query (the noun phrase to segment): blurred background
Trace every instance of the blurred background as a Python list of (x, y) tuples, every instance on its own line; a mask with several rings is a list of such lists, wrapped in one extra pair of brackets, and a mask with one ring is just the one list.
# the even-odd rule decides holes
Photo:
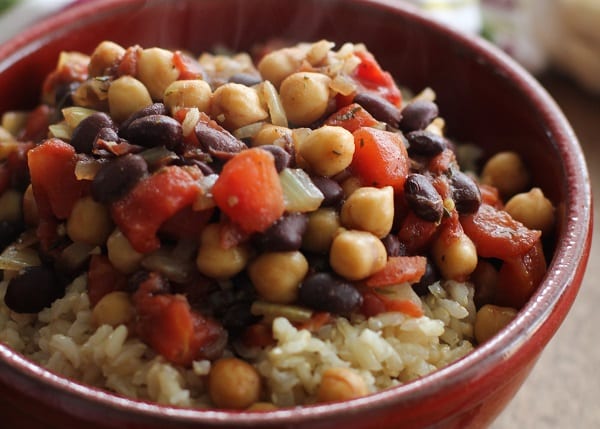
[[(595, 201), (600, 200), (600, 0), (387, 0), (410, 2), (426, 14), (458, 30), (487, 39), (502, 49), (533, 74), (554, 98), (571, 123), (586, 155)], [(600, 278), (599, 239), (594, 239), (588, 269), (579, 295), (567, 319), (542, 355), (532, 373), (509, 406), (492, 425), (492, 429), (532, 428), (539, 429), (577, 428), (582, 429), (600, 428), (600, 408), (596, 403), (600, 395), (600, 346), (595, 342), (597, 329), (600, 325), (600, 288), (594, 283)], [(4, 42), (35, 21), (51, 13), (57, 13), (73, 4), (92, 0), (0, 0), (0, 43)]]

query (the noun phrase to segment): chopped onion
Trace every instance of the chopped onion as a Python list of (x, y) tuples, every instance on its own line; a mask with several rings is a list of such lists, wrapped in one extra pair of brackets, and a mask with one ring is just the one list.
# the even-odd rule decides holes
[(191, 258), (180, 258), (180, 252), (175, 252), (172, 248), (162, 247), (146, 256), (145, 256), (141, 263), (142, 266), (148, 270), (159, 272), (172, 281), (179, 283), (185, 283), (190, 281), (195, 271), (195, 261)]
[(357, 86), (354, 80), (352, 80), (349, 76), (339, 74), (331, 82), (329, 86), (332, 90), (345, 96), (349, 95), (357, 90)]
[(213, 196), (211, 191), (214, 184), (219, 176), (216, 174), (210, 174), (199, 179), (198, 183), (199, 183), (201, 191), (198, 194), (198, 196), (192, 207), (194, 211), (200, 211), (212, 208), (216, 206)]
[(236, 138), (241, 140), (247, 138), (253, 138), (261, 129), (265, 124), (265, 122), (256, 122), (239, 128), (233, 131), (232, 133)]
[(37, 250), (30, 247), (22, 247), (14, 244), (7, 247), (0, 255), (0, 269), (2, 270), (17, 271), (29, 267), (42, 265)]
[(305, 171), (301, 169), (295, 169), (285, 168), (279, 175), (284, 197), (285, 207), (288, 212), (308, 212), (316, 210), (322, 203), (324, 196), (317, 186), (313, 182)]
[(178, 156), (173, 152), (169, 150), (164, 146), (158, 146), (145, 150), (139, 153), (140, 157), (141, 155), (147, 163), (150, 168), (152, 169), (156, 167), (167, 163), (170, 161), (178, 159)]
[(271, 123), (277, 126), (288, 127), (288, 123), (287, 116), (283, 107), (278, 93), (276, 89), (270, 81), (266, 80), (261, 84), (261, 90), (263, 98), (265, 99), (268, 107), (271, 119)]
[(17, 136), (21, 130), (25, 128), (27, 121), (28, 117), (28, 113), (24, 111), (7, 111), (2, 116), (1, 126), (7, 131), (14, 136)]
[(103, 163), (94, 158), (88, 157), (84, 157), (79, 159), (78, 159), (75, 165), (75, 173), (77, 180), (93, 180)]
[(83, 267), (93, 253), (99, 253), (100, 251), (99, 247), (81, 242), (73, 242), (62, 251), (57, 261), (57, 266), (63, 271), (69, 273), (75, 272)]
[(305, 322), (311, 319), (313, 312), (307, 308), (291, 305), (285, 305), (261, 301), (256, 301), (252, 303), (251, 310), (252, 315), (261, 316), (268, 320), (272, 320), (278, 317), (284, 317), (293, 322)]
[(311, 65), (315, 66), (323, 62), (331, 50), (335, 45), (334, 43), (326, 40), (320, 40), (320, 41), (313, 43), (310, 47), (306, 55), (306, 59)]
[(52, 137), (55, 137), (62, 140), (70, 141), (72, 136), (73, 129), (64, 121), (56, 124), (49, 125), (49, 129)]
[(84, 119), (98, 111), (92, 109), (76, 106), (71, 107), (63, 108), (61, 111), (64, 117), (66, 123), (73, 129)]

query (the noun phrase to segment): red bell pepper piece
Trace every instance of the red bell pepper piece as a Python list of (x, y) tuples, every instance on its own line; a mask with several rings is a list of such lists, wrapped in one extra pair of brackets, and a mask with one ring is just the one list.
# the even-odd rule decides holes
[(407, 151), (401, 138), (398, 134), (373, 128), (362, 127), (354, 131), (355, 149), (351, 169), (361, 180), (364, 185), (377, 187), (392, 186), (396, 193), (402, 193), (405, 180), (409, 172), (409, 160)]
[(372, 54), (366, 51), (361, 51), (354, 54), (361, 60), (354, 73), (354, 77), (364, 88), (372, 91), (385, 98), (393, 104), (399, 107), (402, 102), (402, 95), (390, 73), (383, 71)]
[(253, 148), (238, 153), (226, 163), (219, 177), (212, 188), (214, 199), (218, 207), (235, 223), (246, 233), (263, 232), (283, 214), (285, 209), (283, 192), (275, 166), (272, 154), (259, 148)]
[(378, 123), (363, 107), (356, 103), (354, 103), (343, 107), (333, 114), (325, 121), (325, 125), (338, 126), (342, 127), (351, 132), (353, 132), (361, 127), (370, 127), (375, 125)]
[(187, 206), (191, 205), (195, 199), (200, 189), (195, 179), (181, 167), (169, 166), (138, 182), (135, 186), (126, 196), (112, 204), (111, 209), (112, 218), (130, 242), (133, 248), (140, 253), (148, 253), (160, 247), (160, 241), (155, 235), (163, 223)]
[(389, 257), (385, 267), (365, 280), (366, 286), (375, 288), (388, 286), (407, 282), (412, 284), (418, 282), (425, 273), (427, 261), (426, 257), (422, 256), (398, 256), (394, 257)]

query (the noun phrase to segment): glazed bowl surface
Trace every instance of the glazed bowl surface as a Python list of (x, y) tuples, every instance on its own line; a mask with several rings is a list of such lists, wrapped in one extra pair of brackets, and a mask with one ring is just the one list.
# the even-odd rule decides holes
[(9, 427), (91, 428), (354, 428), (482, 427), (490, 423), (510, 401), (567, 314), (581, 284), (590, 249), (592, 221), (591, 195), (585, 160), (572, 129), (552, 99), (536, 81), (509, 58), (485, 42), (464, 36), (419, 15), (417, 11), (392, 0), (100, 0), (76, 6), (36, 25), (0, 47), (0, 112), (35, 107), (43, 79), (53, 68), (61, 50), (89, 52), (102, 40), (111, 40), (123, 45), (157, 46), (199, 53), (219, 45), (242, 51), (276, 37), (291, 42), (329, 39), (340, 45), (347, 41), (364, 43), (401, 84), (416, 91), (429, 86), (435, 90), (440, 110), (448, 125), (447, 134), (460, 141), (475, 142), (489, 155), (502, 150), (517, 150), (531, 170), (533, 180), (556, 205), (558, 221), (554, 252), (542, 284), (514, 321), (492, 339), (456, 363), (413, 382), (363, 398), (346, 402), (258, 413), (180, 409), (126, 399), (67, 380), (41, 368), (0, 344), (0, 413)]

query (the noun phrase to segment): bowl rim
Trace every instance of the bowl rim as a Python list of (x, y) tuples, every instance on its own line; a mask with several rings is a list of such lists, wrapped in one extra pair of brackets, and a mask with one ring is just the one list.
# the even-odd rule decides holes
[[(480, 61), (506, 75), (520, 92), (528, 95), (546, 124), (546, 133), (562, 155), (565, 178), (569, 178), (565, 204), (565, 226), (556, 239), (562, 244), (557, 246), (540, 289), (518, 314), (511, 324), (490, 340), (478, 346), (464, 357), (417, 380), (360, 398), (338, 403), (322, 404), (270, 411), (266, 413), (181, 408), (122, 397), (63, 377), (41, 367), (0, 343), (0, 361), (38, 383), (67, 395), (124, 412), (133, 412), (157, 419), (166, 418), (193, 423), (209, 422), (213, 425), (238, 424), (241, 428), (265, 423), (265, 415), (272, 425), (301, 420), (318, 420), (342, 413), (352, 413), (386, 407), (401, 402), (418, 402), (440, 393), (448, 386), (464, 385), (481, 376), (481, 368), (488, 368), (511, 358), (521, 345), (539, 332), (541, 327), (548, 323), (561, 324), (580, 286), (580, 280), (589, 256), (593, 218), (590, 180), (582, 149), (569, 123), (555, 102), (537, 80), (500, 49), (485, 40), (464, 34), (423, 15), (416, 7), (391, 0), (349, 0), (359, 6), (377, 8), (393, 14), (399, 14), (430, 30), (452, 38), (467, 51), (475, 53)], [(79, 4), (35, 24), (0, 47), (0, 73), (21, 58), (30, 54), (51, 40), (105, 14), (115, 14), (121, 9), (144, 5), (147, 0), (99, 0)], [(565, 314), (551, 317), (556, 306), (566, 306)], [(537, 340), (543, 345), (550, 340), (551, 334)], [(570, 261), (577, 261), (575, 269), (570, 266)]]

